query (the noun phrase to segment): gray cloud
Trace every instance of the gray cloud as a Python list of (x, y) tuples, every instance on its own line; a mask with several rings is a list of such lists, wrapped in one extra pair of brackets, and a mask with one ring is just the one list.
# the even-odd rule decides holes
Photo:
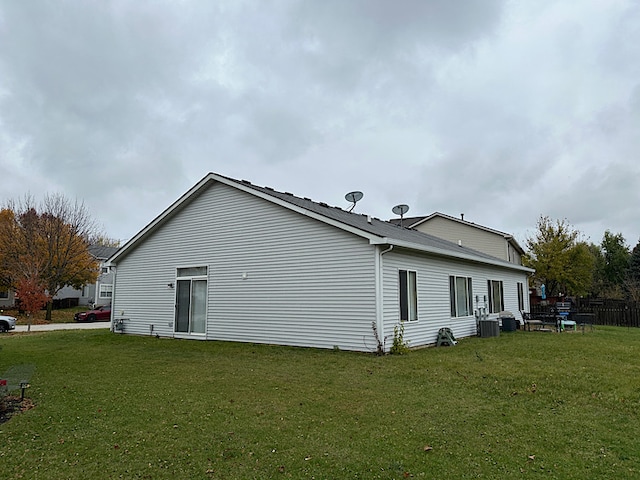
[(622, 232), (633, 244), (640, 233), (637, 190), (640, 113), (640, 7), (631, 1), (612, 4), (550, 0), (543, 2), (355, 1), (183, 2), (67, 2), (0, 2), (0, 168), (7, 183), (2, 199), (49, 190), (84, 199), (112, 237), (129, 238), (210, 170), (340, 205), (347, 190), (365, 190), (359, 209), (387, 219), (392, 204), (409, 202), (415, 215), (441, 211), (516, 234), (521, 241), (541, 213), (568, 219), (596, 241), (607, 228)]

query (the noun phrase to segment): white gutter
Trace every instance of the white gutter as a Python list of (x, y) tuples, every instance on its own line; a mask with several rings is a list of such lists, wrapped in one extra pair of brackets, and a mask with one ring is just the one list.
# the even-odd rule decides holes
[[(109, 273), (112, 273), (113, 277), (112, 278), (112, 288), (111, 307), (111, 311), (110, 320), (111, 324), (110, 328), (111, 332), (115, 332), (115, 325), (114, 321), (115, 315), (115, 309), (116, 287), (116, 276), (117, 270), (115, 266), (109, 266)], [(96, 291), (96, 296), (98, 293)]]
[(464, 251), (458, 252), (451, 250), (428, 246), (414, 243), (391, 239), (387, 237), (370, 240), (370, 244), (375, 245), (390, 245), (430, 253), (436, 255), (456, 258), (476, 263), (486, 264), (532, 273), (536, 271), (530, 268), (507, 262), (497, 259), (494, 260), (480, 257), (470, 254), (465, 253)]

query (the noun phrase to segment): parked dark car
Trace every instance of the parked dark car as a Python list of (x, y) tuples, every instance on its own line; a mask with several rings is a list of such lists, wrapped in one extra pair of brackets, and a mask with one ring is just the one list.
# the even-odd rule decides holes
[(102, 321), (106, 321), (110, 320), (111, 312), (111, 305), (104, 305), (102, 306), (98, 306), (91, 310), (83, 312), (76, 313), (74, 316), (74, 320), (78, 322), (86, 321), (87, 322)]

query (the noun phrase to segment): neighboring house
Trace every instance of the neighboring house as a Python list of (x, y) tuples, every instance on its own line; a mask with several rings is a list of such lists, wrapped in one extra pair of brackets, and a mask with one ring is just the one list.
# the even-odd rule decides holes
[(15, 302), (15, 298), (14, 293), (11, 289), (4, 287), (0, 287), (0, 309), (3, 308), (13, 307)]
[(77, 289), (68, 286), (61, 289), (53, 299), (63, 302), (66, 300), (77, 300), (78, 305), (106, 305), (111, 303), (113, 284), (113, 274), (105, 265), (105, 261), (118, 250), (118, 248), (99, 245), (90, 245), (89, 251), (99, 263), (100, 272), (97, 281), (94, 283), (85, 285), (82, 289)]
[(116, 271), (112, 302), (114, 329), (122, 324), (124, 333), (195, 339), (264, 343), (375, 352), (377, 345), (373, 327), (390, 348), (395, 325), (404, 322), (404, 338), (412, 347), (435, 344), (439, 328), (449, 327), (458, 338), (477, 334), (474, 309), (487, 303), (494, 319), (500, 310), (510, 310), (520, 319), (520, 310), (528, 311), (528, 297), (522, 293), (532, 270), (426, 234), (296, 196), (210, 173), (144, 228), (108, 260), (107, 265)]
[[(410, 228), (457, 243), (515, 264), (522, 265), (522, 258), (524, 251), (512, 235), (464, 220), (437, 212), (427, 216), (404, 218), (401, 223), (405, 227)], [(401, 219), (391, 219), (392, 223), (399, 224)]]

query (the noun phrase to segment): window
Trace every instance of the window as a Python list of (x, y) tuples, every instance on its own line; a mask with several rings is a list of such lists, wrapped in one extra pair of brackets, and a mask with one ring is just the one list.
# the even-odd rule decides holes
[(498, 313), (504, 310), (503, 282), (495, 280), (488, 280), (489, 308), (489, 313)]
[(9, 292), (7, 288), (0, 288), (0, 299), (8, 299), (9, 297)]
[(206, 266), (202, 267), (179, 268), (177, 268), (177, 276), (180, 277), (207, 276), (207, 267)]
[(463, 277), (449, 276), (450, 288), (451, 317), (460, 317), (472, 315), (473, 308), (472, 305), (472, 279), (469, 277)]
[(181, 268), (177, 269), (176, 307), (175, 324), (175, 332), (204, 334), (206, 330), (206, 321), (207, 273), (207, 267), (201, 267)]
[(100, 284), (99, 294), (99, 298), (110, 298), (112, 297), (112, 293), (113, 285), (111, 284)]
[(417, 279), (415, 271), (399, 270), (399, 292), (400, 314), (400, 321), (417, 321)]
[(109, 272), (109, 268), (107, 267), (102, 267), (101, 270), (101, 274), (108, 274)]
[(517, 284), (518, 304), (518, 308), (521, 313), (525, 310), (524, 301), (524, 288), (523, 283), (519, 282)]

